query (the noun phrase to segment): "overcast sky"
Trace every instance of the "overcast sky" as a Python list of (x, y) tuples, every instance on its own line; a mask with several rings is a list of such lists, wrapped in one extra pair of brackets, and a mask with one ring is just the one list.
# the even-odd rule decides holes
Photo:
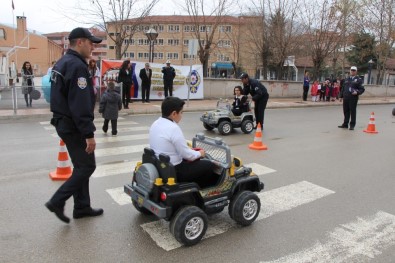
[[(12, 0), (1, 0), (0, 17), (0, 23), (2, 24), (13, 25), (13, 17), (24, 15), (27, 19), (27, 28), (42, 33), (46, 33), (66, 31), (70, 31), (74, 28), (80, 26), (86, 26), (68, 19), (65, 14), (71, 11), (62, 11), (61, 7), (68, 7), (68, 10), (76, 6), (76, 3), (80, 1), (89, 1), (87, 0), (13, 0), (14, 4), (15, 10), (12, 9)], [(183, 2), (183, 0), (160, 0), (156, 7), (154, 9), (154, 14), (159, 15), (181, 14), (175, 7), (175, 2)]]

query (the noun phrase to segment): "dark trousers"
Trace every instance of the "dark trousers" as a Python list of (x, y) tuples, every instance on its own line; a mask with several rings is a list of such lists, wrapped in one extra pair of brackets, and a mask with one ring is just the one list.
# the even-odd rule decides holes
[(256, 124), (257, 126), (259, 122), (261, 124), (261, 128), (263, 128), (264, 120), (264, 115), (267, 104), (269, 97), (268, 93), (266, 96), (262, 98), (257, 101), (255, 101), (254, 111), (256, 120)]
[[(117, 134), (117, 119), (111, 119), (111, 122), (112, 134), (115, 135)], [(103, 128), (102, 128), (104, 132), (107, 132), (108, 130), (108, 125), (110, 120), (109, 119), (105, 119), (104, 121)]]
[(165, 80), (164, 84), (164, 88), (165, 96), (166, 97), (170, 96), (168, 95), (172, 96), (173, 92), (173, 84), (172, 80), (171, 82), (166, 82)]
[(197, 182), (199, 185), (207, 183), (213, 175), (213, 170), (215, 166), (212, 162), (206, 159), (201, 159), (190, 162), (184, 161), (174, 167), (177, 173), (177, 180), (180, 182)]
[(25, 102), (26, 102), (26, 106), (32, 106), (32, 100), (31, 93), (26, 93), (28, 94), (24, 94)]
[(303, 101), (306, 101), (307, 99), (309, 88), (309, 86), (303, 86)]
[(150, 98), (149, 100), (150, 94), (150, 85), (142, 85), (142, 101), (145, 102), (149, 102)]
[(130, 100), (130, 91), (131, 83), (124, 83), (126, 82), (122, 83), (122, 102), (124, 106), (124, 108), (127, 108)]
[(79, 132), (69, 133), (65, 133), (61, 130), (57, 128), (58, 135), (59, 135), (66, 145), (71, 160), (74, 167), (71, 177), (56, 191), (50, 201), (56, 206), (61, 208), (65, 206), (65, 203), (72, 195), (74, 199), (74, 209), (80, 209), (90, 207), (89, 179), (95, 170), (96, 166), (94, 153), (90, 154), (86, 153), (86, 141)]
[[(355, 127), (356, 123), (356, 111), (358, 100), (358, 96), (352, 96), (354, 97), (344, 98), (343, 101), (343, 106), (344, 120), (343, 124), (344, 126), (348, 126), (348, 124), (350, 124), (349, 126), (351, 127)], [(350, 122), (350, 118), (351, 116), (351, 120)]]

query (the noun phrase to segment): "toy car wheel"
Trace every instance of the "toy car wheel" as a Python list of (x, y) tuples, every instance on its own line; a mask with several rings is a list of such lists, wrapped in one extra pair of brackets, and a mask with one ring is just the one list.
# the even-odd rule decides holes
[(395, 116), (395, 108), (393, 108), (392, 113), (393, 116)]
[(260, 200), (257, 195), (249, 191), (243, 191), (235, 198), (233, 206), (233, 218), (237, 223), (241, 225), (246, 226), (250, 225), (256, 219), (259, 214), (260, 210)]
[(151, 212), (147, 209), (144, 207), (139, 206), (137, 202), (134, 200), (132, 200), (132, 202), (133, 206), (137, 209), (136, 210), (145, 215), (151, 215)]
[(206, 130), (210, 131), (214, 129), (215, 128), (211, 126), (206, 123), (203, 122), (203, 125)]
[(207, 229), (208, 222), (207, 215), (199, 208), (195, 206), (185, 206), (180, 208), (172, 219), (170, 225), (170, 232), (173, 234), (177, 241), (187, 246), (191, 246), (197, 244), (202, 238), (205, 234)]
[(218, 132), (219, 130), (220, 134), (225, 135), (229, 135), (231, 132), (233, 128), (231, 123), (228, 121), (222, 121), (218, 126)]
[(254, 128), (254, 125), (252, 121), (250, 120), (244, 120), (241, 125), (241, 129), (243, 133), (248, 134), (252, 132)]

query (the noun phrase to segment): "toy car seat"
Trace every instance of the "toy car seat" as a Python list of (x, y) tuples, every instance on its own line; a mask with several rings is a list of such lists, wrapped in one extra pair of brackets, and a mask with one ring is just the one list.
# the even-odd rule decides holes
[(170, 178), (174, 178), (175, 182), (177, 182), (177, 179), (175, 167), (170, 162), (170, 158), (168, 155), (164, 154), (159, 154), (159, 159), (156, 167), (157, 167), (159, 174), (165, 184), (167, 183), (169, 177)]
[(144, 150), (144, 152), (142, 156), (142, 162), (145, 163), (150, 163), (154, 165), (155, 166), (157, 166), (157, 162), (158, 162), (157, 158), (156, 158), (154, 150), (151, 149), (147, 147), (145, 147)]

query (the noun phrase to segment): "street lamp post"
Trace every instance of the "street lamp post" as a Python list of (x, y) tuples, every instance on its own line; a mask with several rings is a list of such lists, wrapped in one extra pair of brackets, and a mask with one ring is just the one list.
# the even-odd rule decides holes
[(157, 37), (158, 37), (158, 33), (157, 32), (154, 28), (150, 28), (145, 34), (147, 37), (149, 41), (149, 62), (153, 62), (154, 52), (154, 43)]
[(368, 74), (368, 83), (366, 84), (370, 84), (371, 82), (371, 76), (372, 64), (374, 63), (372, 59), (371, 58), (368, 62), (368, 71), (369, 69)]

